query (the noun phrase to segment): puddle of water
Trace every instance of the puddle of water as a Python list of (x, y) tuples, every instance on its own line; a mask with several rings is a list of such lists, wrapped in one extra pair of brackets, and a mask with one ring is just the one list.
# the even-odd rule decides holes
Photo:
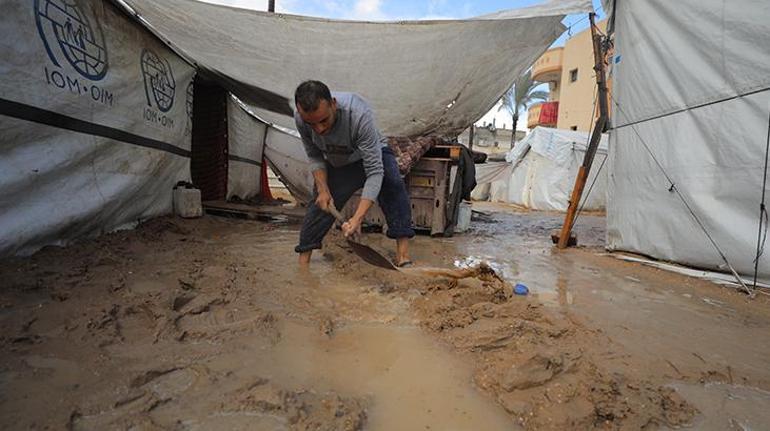
[(369, 401), (367, 430), (422, 429), (445, 430), (514, 430), (514, 424), (501, 407), (473, 388), (471, 366), (456, 358), (417, 328), (380, 325), (359, 325), (337, 329), (332, 339), (323, 335), (316, 329), (288, 322), (281, 329), (282, 336), (279, 344), (243, 365), (245, 369), (258, 370), (264, 376), (289, 388), (311, 388), (319, 392), (334, 391), (344, 396), (366, 397)]
[(770, 429), (770, 392), (745, 386), (715, 383), (709, 383), (704, 385), (696, 384), (676, 383), (669, 385), (700, 411), (693, 424), (693, 428), (706, 431), (737, 430), (765, 430)]
[(183, 429), (190, 431), (222, 430), (237, 431), (268, 430), (273, 431), (288, 431), (290, 428), (285, 419), (265, 415), (245, 413), (226, 413), (212, 415), (200, 421), (182, 421), (180, 424)]

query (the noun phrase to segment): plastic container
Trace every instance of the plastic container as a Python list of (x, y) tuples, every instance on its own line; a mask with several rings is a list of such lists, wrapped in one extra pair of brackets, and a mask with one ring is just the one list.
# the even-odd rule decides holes
[(178, 216), (184, 218), (194, 218), (201, 217), (203, 214), (201, 198), (201, 193), (199, 189), (182, 187), (176, 187), (173, 191), (173, 203), (174, 213)]
[(455, 227), (455, 232), (463, 232), (468, 230), (470, 226), (471, 219), (472, 213), (472, 204), (466, 201), (462, 201), (459, 205), (458, 218), (457, 223)]
[(514, 294), (519, 295), (526, 295), (530, 292), (527, 286), (523, 284), (519, 283), (517, 284), (516, 284), (513, 290)]

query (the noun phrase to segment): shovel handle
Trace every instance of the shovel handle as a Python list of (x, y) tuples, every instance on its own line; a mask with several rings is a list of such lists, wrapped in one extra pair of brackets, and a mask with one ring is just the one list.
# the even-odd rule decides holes
[(327, 212), (333, 216), (338, 222), (343, 223), (346, 221), (339, 211), (334, 206), (334, 205), (330, 203), (327, 207), (326, 213)]
[[(347, 221), (336, 208), (333, 204), (329, 204), (327, 207), (326, 213), (327, 212), (333, 216), (340, 224), (344, 224)], [(350, 240), (355, 240), (357, 235), (358, 234), (354, 233), (347, 239)]]

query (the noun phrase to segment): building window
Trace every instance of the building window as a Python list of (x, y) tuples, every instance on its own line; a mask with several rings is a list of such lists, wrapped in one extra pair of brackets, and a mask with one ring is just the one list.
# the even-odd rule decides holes
[(577, 126), (575, 125), (576, 126), (572, 126), (569, 128), (573, 131), (577, 131)]
[(570, 70), (570, 82), (574, 82), (577, 81), (578, 77), (578, 70), (577, 68), (575, 69)]

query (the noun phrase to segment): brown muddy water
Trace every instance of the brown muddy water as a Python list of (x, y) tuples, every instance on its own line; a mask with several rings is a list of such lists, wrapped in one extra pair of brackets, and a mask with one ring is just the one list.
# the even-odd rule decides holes
[[(471, 231), (453, 238), (416, 237), (411, 254), (420, 267), (461, 268), (488, 262), (502, 278), (450, 280), (381, 271), (359, 261), (336, 233), (330, 236), (322, 253), (314, 254), (310, 271), (298, 271), (294, 252), (298, 226), (209, 217), (197, 220), (157, 219), (128, 232), (119, 232), (64, 248), (48, 248), (31, 257), (0, 261), (0, 429), (340, 430), (651, 429), (770, 429), (766, 408), (770, 386), (770, 315), (767, 304), (710, 284), (602, 256), (603, 218), (583, 215), (577, 233), (584, 247), (561, 252), (553, 249), (547, 234), (561, 223), (558, 215), (513, 212), (493, 207), (494, 214), (484, 222), (476, 220)], [(389, 254), (394, 246), (380, 235), (369, 234), (366, 241)], [(511, 285), (520, 282), (530, 287), (530, 296), (511, 296)]]
[(368, 422), (366, 429), (377, 430), (409, 429), (460, 430), (480, 429), (491, 430), (512, 430), (512, 422), (503, 409), (472, 386), (472, 367), (468, 362), (452, 356), (445, 348), (413, 326), (374, 325), (353, 325), (339, 329), (331, 338), (322, 336), (316, 329), (287, 322), (282, 331), (283, 337), (273, 353), (266, 358), (255, 358), (253, 368), (268, 370), (274, 379), (291, 387), (309, 387), (367, 398), (371, 406), (367, 414)]

